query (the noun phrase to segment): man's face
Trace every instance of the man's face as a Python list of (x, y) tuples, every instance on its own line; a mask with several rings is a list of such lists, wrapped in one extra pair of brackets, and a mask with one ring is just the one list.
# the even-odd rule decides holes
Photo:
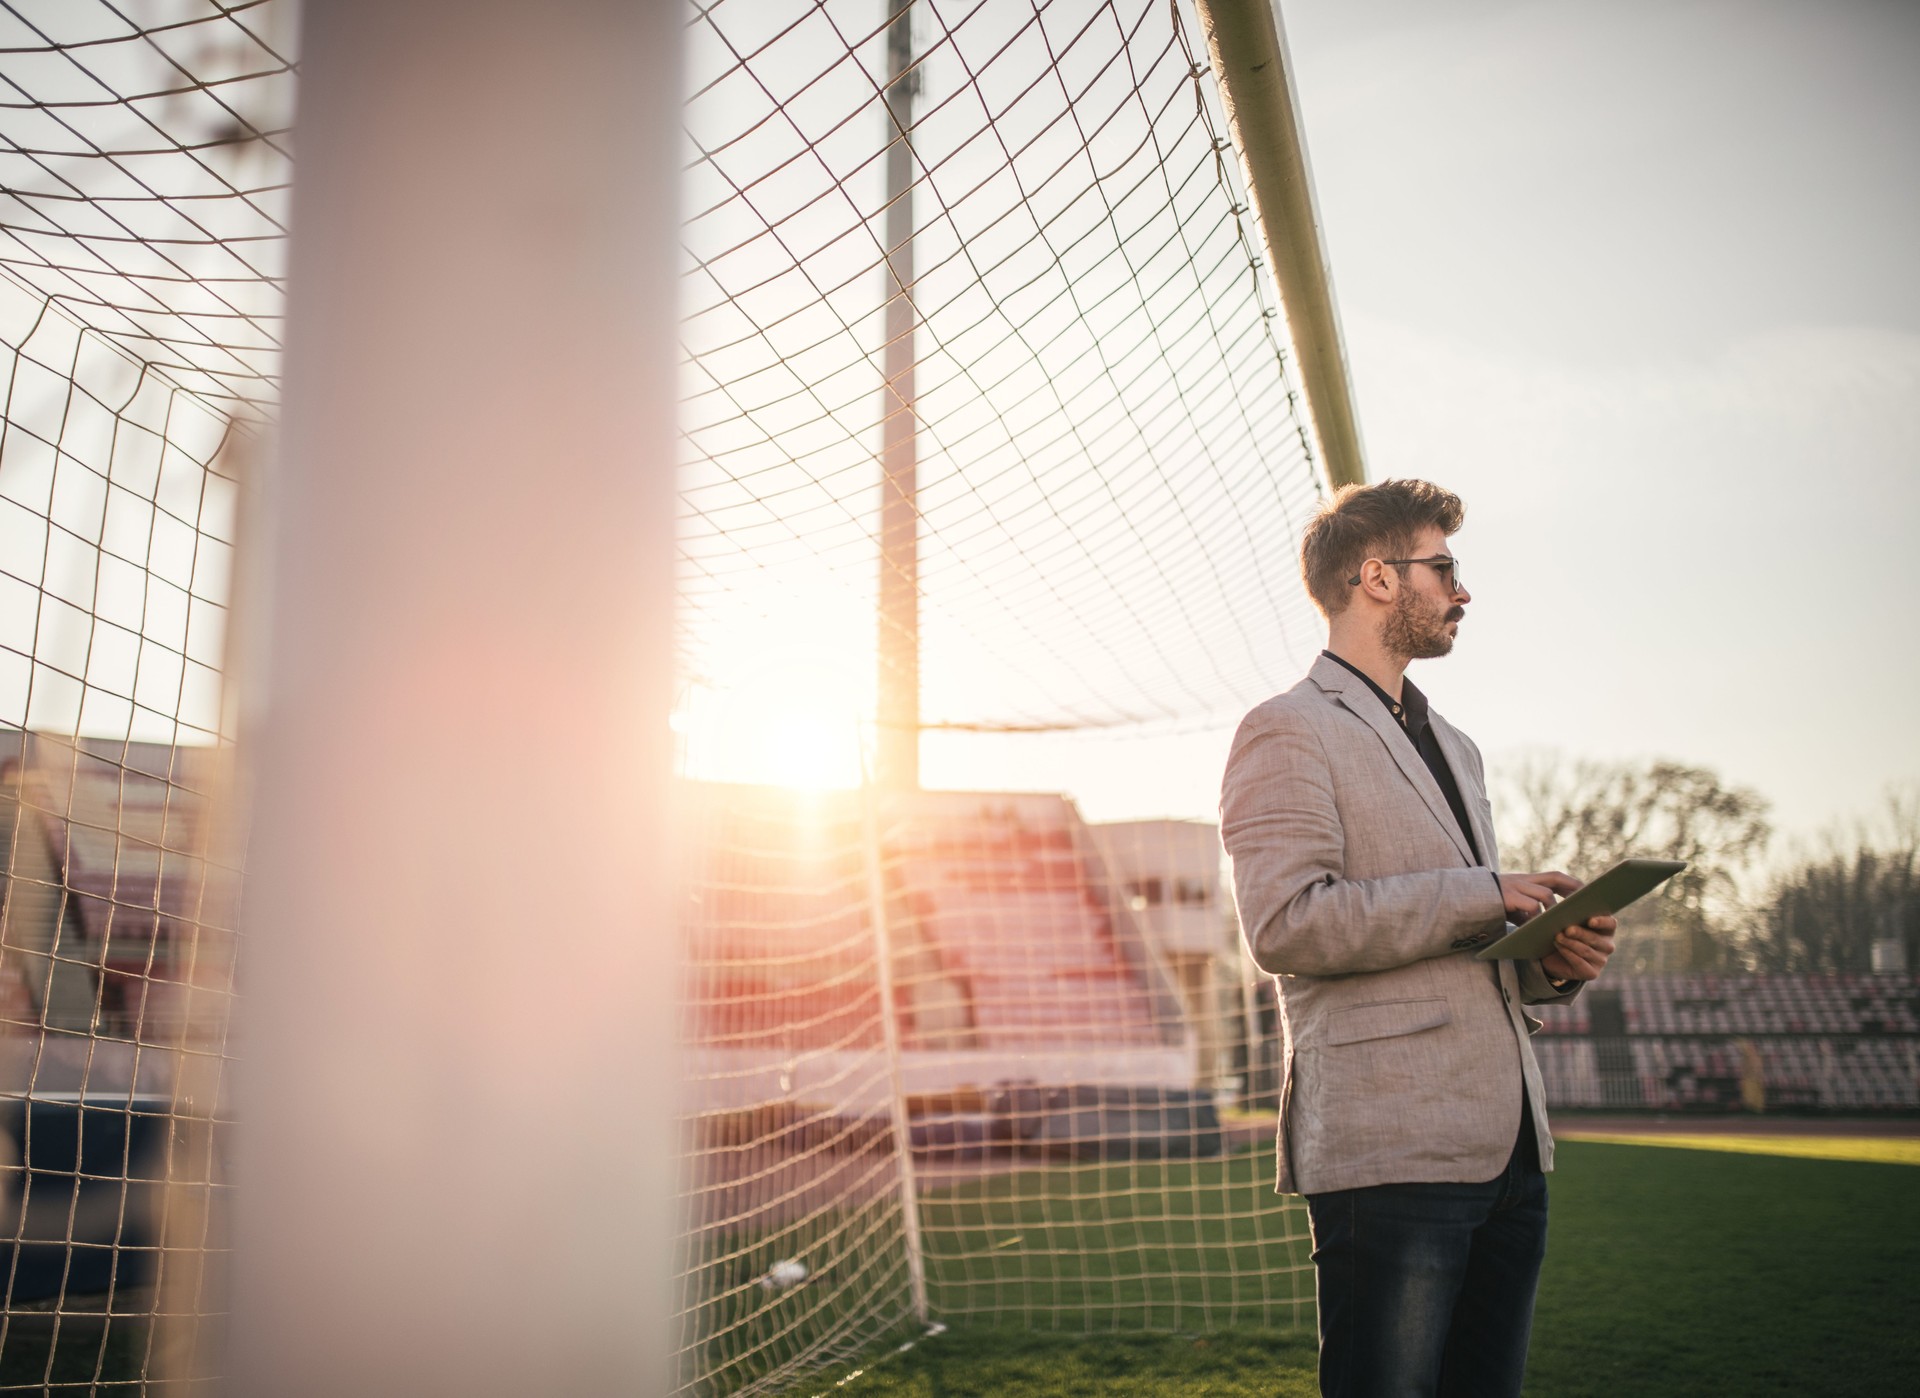
[[(1417, 563), (1397, 569), (1401, 581), (1382, 631), (1382, 641), (1392, 653), (1411, 659), (1436, 658), (1450, 653), (1470, 594), (1453, 589), (1450, 573), (1446, 581), (1432, 565)], [(1426, 558), (1449, 554), (1446, 535), (1436, 526), (1430, 526), (1418, 536), (1408, 558)]]

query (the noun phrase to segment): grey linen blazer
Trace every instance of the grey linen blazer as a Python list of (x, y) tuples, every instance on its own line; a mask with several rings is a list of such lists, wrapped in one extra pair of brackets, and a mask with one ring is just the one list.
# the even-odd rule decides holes
[(1529, 1038), (1538, 1025), (1520, 1006), (1569, 999), (1579, 987), (1557, 994), (1537, 962), (1479, 962), (1472, 953), (1505, 929), (1497, 854), (1481, 756), (1475, 744), (1436, 713), (1429, 716), (1487, 862), (1477, 865), (1439, 786), (1404, 731), (1360, 677), (1322, 655), (1302, 682), (1249, 712), (1234, 739), (1223, 782), (1221, 821), (1243, 931), (1255, 963), (1277, 977), (1283, 1029), (1278, 1190), (1313, 1193), (1398, 1182), (1482, 1182), (1502, 1172), (1519, 1133), (1523, 1081), (1531, 1104), (1542, 1167), (1553, 1168), (1541, 1077)]

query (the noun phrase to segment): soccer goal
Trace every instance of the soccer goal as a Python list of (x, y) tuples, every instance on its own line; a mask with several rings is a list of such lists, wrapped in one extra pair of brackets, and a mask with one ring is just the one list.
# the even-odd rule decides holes
[[(1328, 484), (1361, 469), (1316, 235), (1269, 6), (1151, 0), (710, 0), (680, 12), (684, 102), (677, 198), (681, 218), (673, 927), (635, 930), (675, 947), (679, 1232), (673, 1255), (675, 1386), (688, 1395), (804, 1390), (949, 1325), (1088, 1331), (1303, 1325), (1312, 1315), (1303, 1215), (1271, 1193), (1273, 1006), (1240, 956), (1209, 810), (1230, 723), (1303, 667), (1317, 636), (1292, 544)], [(263, 934), (239, 914), (248, 842), (231, 769), (257, 696), (231, 657), (261, 655), (267, 609), (248, 562), (279, 430), (300, 53), (287, 0), (11, 4), (0, 23), (0, 356), (8, 376), (0, 443), (0, 1066), (0, 1218), (6, 1222), (0, 1392), (153, 1385), (220, 1371), (235, 1186), (232, 1009)], [(420, 1016), (519, 1072), (572, 985), (632, 973), (628, 958), (567, 959), (567, 925), (544, 925), (538, 873), (515, 863), (513, 906), (527, 912), (529, 1002), (448, 992)], [(462, 774), (570, 763), (548, 786), (603, 792), (588, 725), (559, 711), (464, 759)], [(598, 217), (588, 202), (541, 206), (542, 158), (513, 156), (497, 170), (502, 216), (550, 219), (557, 248)], [(563, 851), (598, 805), (497, 813), (515, 851)], [(544, 1079), (556, 1137), (598, 1108), (581, 1082)], [(464, 866), (428, 842), (393, 857), (452, 885)], [(414, 1317), (422, 1348), (459, 1331), (451, 1299)], [(498, 1212), (529, 1227), (548, 1196), (531, 1184)], [(471, 423), (513, 416), (500, 401), (470, 404)], [(368, 515), (416, 506), (371, 488)], [(513, 279), (473, 280), (473, 307)]]
[(1315, 631), (1292, 547), (1325, 482), (1294, 370), (1289, 317), (1233, 133), (1253, 125), (1259, 96), (1242, 88), (1229, 121), (1202, 17), (1188, 4), (706, 6), (690, 23), (682, 497), (683, 684), (675, 718), (686, 794), (687, 1235), (680, 1381), (691, 1392), (777, 1391), (947, 1325), (1084, 1331), (1310, 1324), (1304, 1219), (1271, 1192), (1273, 1006), (1240, 958), (1209, 808), (1231, 722), (1305, 665)]

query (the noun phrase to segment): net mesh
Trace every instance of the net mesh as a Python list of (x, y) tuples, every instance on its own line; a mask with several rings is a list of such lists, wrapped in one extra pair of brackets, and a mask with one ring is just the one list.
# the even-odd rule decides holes
[[(887, 278), (884, 214), (900, 198), (912, 201), (922, 687), (927, 725), (987, 729), (1214, 723), (1274, 689), (1313, 632), (1289, 547), (1317, 496), (1258, 244), (1190, 15), (1162, 1), (913, 7), (916, 115), (903, 133), (884, 108), (886, 8), (877, 4), (741, 4), (708, 6), (690, 28), (683, 594), (688, 676), (695, 691), (732, 691), (762, 680), (769, 652), (854, 677), (870, 675), (875, 600)], [(887, 147), (911, 146), (911, 185), (895, 195), (884, 184)]]
[[(918, 658), (927, 730), (953, 736), (933, 784), (968, 788), (1033, 740), (1081, 745), (1080, 771), (1123, 765), (1161, 735), (1211, 731), (1298, 670), (1312, 631), (1287, 546), (1318, 495), (1282, 328), (1191, 12), (1170, 0), (913, 6), (909, 119), (888, 111), (887, 3), (727, 0), (688, 7), (679, 727), (685, 792), (686, 1122), (680, 1386), (699, 1394), (781, 1389), (939, 1322), (1071, 1329), (1304, 1323), (1303, 1223), (1271, 1195), (1262, 1124), (1220, 1118), (1214, 1088), (1258, 1105), (1272, 1021), (1235, 959), (1210, 829), (1089, 825), (1064, 780), (1053, 794), (796, 790), (855, 781), (875, 735), (843, 720), (872, 712), (889, 300), (909, 298), (918, 476)], [(8, 1281), (0, 1333), (0, 1390), (87, 1389), (192, 1370), (198, 1321), (216, 1309), (235, 859), (222, 854), (231, 705), (221, 690), (247, 450), (272, 423), (277, 393), (294, 73), (289, 4), (191, 1), (0, 3), (0, 335), (8, 379), (0, 467), (0, 823), (8, 858), (0, 966)], [(889, 284), (889, 210), (911, 208), (912, 284)], [(909, 187), (888, 188), (888, 152), (905, 148)]]
[[(230, 724), (222, 693), (243, 450), (273, 405), (292, 68), (268, 43), (273, 11), (262, 5), (13, 3), (0, 7), (0, 364), (7, 380), (0, 438), (0, 841), (7, 879), (0, 900), (0, 1174), (6, 1290), (0, 1322), (0, 1391), (84, 1391), (161, 1374), (166, 1342), (184, 1346), (172, 1370), (190, 1364), (197, 1320), (218, 1307), (206, 1263), (219, 1256), (225, 1016), (237, 871), (218, 836)], [(179, 1319), (170, 1341), (151, 1325), (156, 1313)]]
[(691, 1044), (682, 1384), (688, 1392), (758, 1391), (917, 1333), (924, 1322), (1070, 1331), (1295, 1326), (1312, 1319), (1303, 1216), (1272, 1194), (1271, 1116), (1220, 1112), (1216, 1085), (1247, 1107), (1272, 1094), (1271, 1027), (1234, 973), (1213, 828), (1188, 821), (1089, 825), (1067, 798), (1037, 793), (831, 791), (692, 783), (689, 798), (687, 1041)]
[(287, 24), (286, 5), (176, 1), (127, 5), (9, 2), (0, 13), (0, 169), (3, 173), (0, 267), (18, 284), (89, 328), (133, 363), (153, 369), (215, 411), (252, 417), (274, 400), (277, 384), (293, 71), (275, 33)]
[(693, 863), (684, 927), (689, 944), (685, 1039), (696, 1089), (685, 1149), (688, 1215), (683, 1246), (682, 1387), (693, 1392), (737, 1392), (780, 1386), (796, 1369), (852, 1359), (908, 1320), (911, 1311), (901, 1142), (895, 1129), (863, 814), (858, 801), (817, 802), (777, 789), (709, 785), (695, 790), (684, 813)]
[(151, 1316), (162, 1302), (190, 1318), (205, 1310), (201, 1267), (213, 1242), (202, 1227), (223, 1184), (210, 1150), (225, 1055), (223, 1002), (235, 870), (213, 858), (214, 806), (224, 773), (221, 653), (227, 625), (237, 483), (219, 465), (231, 421), (50, 301), (0, 279), (9, 393), (0, 442), (0, 840), (8, 872), (0, 914), (0, 1090), (6, 1113), (4, 1196), (0, 1208), (9, 1247), (5, 1314), (0, 1319), (0, 1388), (58, 1389), (153, 1366)]
[[(916, 662), (931, 785), (1035, 783), (1023, 755), (1045, 743), (1063, 772), (1123, 766), (1180, 732), (1216, 730), (1299, 672), (1314, 633), (1290, 545), (1319, 495), (1275, 301), (1192, 13), (1176, 3), (915, 4), (905, 64), (888, 53), (892, 4), (723, 4), (690, 20), (684, 302), (681, 758), (690, 781), (688, 935), (694, 1121), (686, 1163), (696, 1225), (684, 1263), (683, 1383), (697, 1393), (780, 1386), (928, 1323), (1071, 1330), (1310, 1325), (1304, 1217), (1271, 1189), (1272, 1009), (1242, 972), (1211, 826), (1174, 820), (1092, 825), (1065, 791), (782, 791), (752, 782), (854, 785), (877, 738), (845, 717), (877, 709), (876, 620), (886, 569), (910, 572), (919, 602)], [(879, 476), (905, 412), (914, 426), (918, 551), (904, 562), (884, 537)]]

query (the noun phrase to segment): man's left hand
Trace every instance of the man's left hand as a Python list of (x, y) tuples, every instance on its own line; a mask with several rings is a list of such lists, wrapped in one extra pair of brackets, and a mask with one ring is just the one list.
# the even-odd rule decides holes
[(1600, 976), (1614, 950), (1613, 934), (1617, 927), (1616, 918), (1599, 914), (1583, 924), (1577, 924), (1562, 930), (1556, 935), (1555, 950), (1541, 959), (1540, 965), (1547, 975), (1556, 980), (1593, 981)]

